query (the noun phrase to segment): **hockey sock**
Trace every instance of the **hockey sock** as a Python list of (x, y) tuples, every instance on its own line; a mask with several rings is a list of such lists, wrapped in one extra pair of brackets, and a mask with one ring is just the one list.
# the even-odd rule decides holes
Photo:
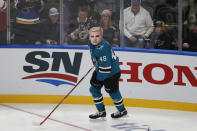
[(103, 102), (103, 97), (101, 93), (101, 88), (96, 88), (92, 86), (90, 87), (90, 91), (92, 95), (95, 105), (98, 111), (100, 112), (104, 110), (105, 110), (105, 108)]
[(124, 110), (124, 105), (122, 97), (119, 90), (114, 93), (111, 93), (109, 94), (111, 97), (115, 105), (118, 110), (119, 112), (120, 110), (120, 112)]

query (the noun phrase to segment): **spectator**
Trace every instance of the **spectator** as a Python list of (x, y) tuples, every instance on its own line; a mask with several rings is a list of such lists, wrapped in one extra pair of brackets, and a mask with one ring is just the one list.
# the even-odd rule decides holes
[(131, 7), (124, 9), (124, 28), (125, 42), (124, 42), (126, 46), (133, 47), (144, 48), (144, 43), (142, 43), (138, 42), (138, 39), (144, 39), (144, 40), (148, 38), (152, 32), (153, 30), (153, 22), (149, 12), (142, 7), (141, 4), (141, 0), (131, 0)]
[(40, 38), (40, 17), (39, 12), (42, 6), (41, 1), (42, 0), (16, 0), (15, 3), (17, 11), (16, 24), (14, 30), (14, 43), (17, 44), (35, 44), (37, 40), (41, 39)]
[(94, 11), (95, 12), (99, 14), (101, 14), (104, 9), (108, 9), (112, 11), (113, 13), (117, 11), (115, 7), (117, 6), (116, 3), (117, 2), (119, 1), (115, 0), (90, 0), (94, 2), (95, 2)]
[(118, 39), (119, 33), (115, 26), (112, 25), (111, 16), (112, 15), (110, 10), (106, 9), (101, 13), (100, 27), (102, 27), (104, 31), (103, 34), (103, 38), (107, 41), (113, 46), (119, 46)]
[(155, 22), (155, 27), (154, 31), (151, 36), (151, 41), (150, 48), (163, 49), (171, 49), (173, 40), (173, 36), (172, 38), (165, 27), (165, 23), (162, 21), (159, 20)]
[(184, 0), (183, 3), (183, 17), (184, 15), (183, 20), (183, 24), (184, 22), (183, 27), (183, 35), (184, 39), (187, 39), (188, 32), (191, 30), (192, 30), (192, 28), (196, 22), (197, 20), (197, 14), (196, 10), (197, 12), (196, 6), (197, 8), (197, 0)]
[(60, 35), (60, 31), (59, 20), (58, 22), (59, 18), (59, 13), (57, 9), (55, 8), (51, 8), (49, 11), (48, 18), (44, 20), (41, 24), (41, 43), (46, 44), (59, 44)]
[[(4, 3), (3, 7), (4, 5), (4, 8), (0, 8), (0, 44), (6, 44), (7, 43), (6, 39), (7, 41), (7, 34), (6, 19), (6, 8)], [(3, 0), (0, 1), (3, 2)]]
[[(88, 1), (90, 0), (64, 0), (64, 11), (67, 11), (65, 12), (64, 12), (66, 16), (63, 16), (67, 18), (68, 19), (64, 19), (66, 20), (69, 19), (67, 20), (71, 20), (77, 17), (78, 15), (78, 9), (82, 6), (88, 6), (90, 2)], [(73, 8), (74, 7), (76, 8)]]
[(69, 23), (68, 35), (69, 33), (68, 40), (68, 44), (81, 45), (87, 45), (88, 40), (88, 36), (89, 32), (88, 34), (90, 28), (96, 25), (96, 23), (90, 19), (88, 17), (88, 11), (86, 7), (80, 7), (78, 13), (78, 17), (76, 19), (72, 20), (70, 24)]
[(94, 8), (93, 10), (94, 14), (92, 14), (95, 20), (96, 19), (98, 22), (100, 18), (100, 15), (104, 9), (109, 9), (112, 13), (111, 19), (116, 23), (116, 22), (118, 23), (117, 19), (118, 21), (119, 19), (120, 3), (120, 1), (118, 0), (91, 0), (94, 4), (93, 8)]
[(196, 10), (197, 6), (197, 1), (193, 0), (187, 0), (187, 1), (185, 0), (183, 3), (183, 13), (185, 17), (183, 18), (184, 20), (184, 25), (187, 25), (186, 29), (187, 27), (190, 31), (191, 30), (197, 20), (196, 16), (197, 14), (197, 8)]
[(183, 45), (183, 50), (188, 51), (192, 51), (197, 52), (197, 22), (188, 33), (187, 38), (184, 40), (182, 41), (184, 42)]

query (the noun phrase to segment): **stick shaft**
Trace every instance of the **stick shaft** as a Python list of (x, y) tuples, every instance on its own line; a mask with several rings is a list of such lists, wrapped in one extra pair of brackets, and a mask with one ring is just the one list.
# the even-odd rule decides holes
[(89, 70), (80, 80), (69, 92), (56, 106), (54, 108), (47, 116), (40, 124), (41, 126), (51, 115), (59, 106), (59, 105), (63, 103), (63, 102), (72, 92), (81, 82), (89, 73), (94, 67), (93, 65), (93, 67), (89, 69)]

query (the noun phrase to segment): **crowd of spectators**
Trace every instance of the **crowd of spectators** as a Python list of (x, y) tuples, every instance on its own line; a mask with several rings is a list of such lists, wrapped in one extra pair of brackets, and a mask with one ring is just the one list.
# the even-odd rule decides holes
[[(172, 0), (163, 0), (159, 1), (155, 0), (124, 0), (124, 7), (123, 11), (124, 17), (124, 28), (123, 30), (124, 42), (120, 44), (120, 4), (120, 0), (65, 0), (63, 1), (64, 13), (63, 11), (64, 17), (63, 19), (64, 23), (64, 35), (65, 39), (64, 43), (60, 43), (60, 22), (59, 18), (60, 12), (59, 0), (15, 0), (14, 6), (17, 13), (14, 17), (14, 22), (12, 22), (12, 43), (17, 44), (57, 44), (80, 45), (87, 45), (88, 35), (89, 29), (94, 26), (99, 26), (103, 28), (103, 37), (113, 46), (122, 46), (138, 48), (165, 49), (172, 50), (177, 49), (178, 43), (178, 0), (170, 1)], [(182, 43), (183, 50), (190, 51), (196, 51), (197, 36), (197, 0), (183, 0), (183, 45)], [(0, 10), (0, 43), (6, 43), (6, 29), (6, 10)], [(48, 4), (53, 2), (57, 4)]]

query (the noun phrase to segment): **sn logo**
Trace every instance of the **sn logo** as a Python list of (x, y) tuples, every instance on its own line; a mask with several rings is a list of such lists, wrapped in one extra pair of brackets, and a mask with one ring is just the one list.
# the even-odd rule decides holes
[[(45, 71), (49, 70), (50, 64), (52, 64), (51, 67), (50, 71), (59, 71), (61, 63), (62, 63), (65, 70), (65, 72), (77, 75), (79, 74), (80, 67), (83, 53), (79, 52), (77, 52), (75, 53), (73, 63), (71, 63), (71, 58), (70, 60), (69, 53), (67, 52), (52, 52), (51, 56), (50, 53), (43, 51), (34, 51), (29, 53), (28, 53), (25, 58), (25, 60), (26, 62), (32, 64), (30, 65), (23, 66), (23, 70), (28, 73), (42, 72)], [(53, 58), (52, 63), (47, 62), (46, 59), (47, 58), (51, 58), (52, 60)]]

